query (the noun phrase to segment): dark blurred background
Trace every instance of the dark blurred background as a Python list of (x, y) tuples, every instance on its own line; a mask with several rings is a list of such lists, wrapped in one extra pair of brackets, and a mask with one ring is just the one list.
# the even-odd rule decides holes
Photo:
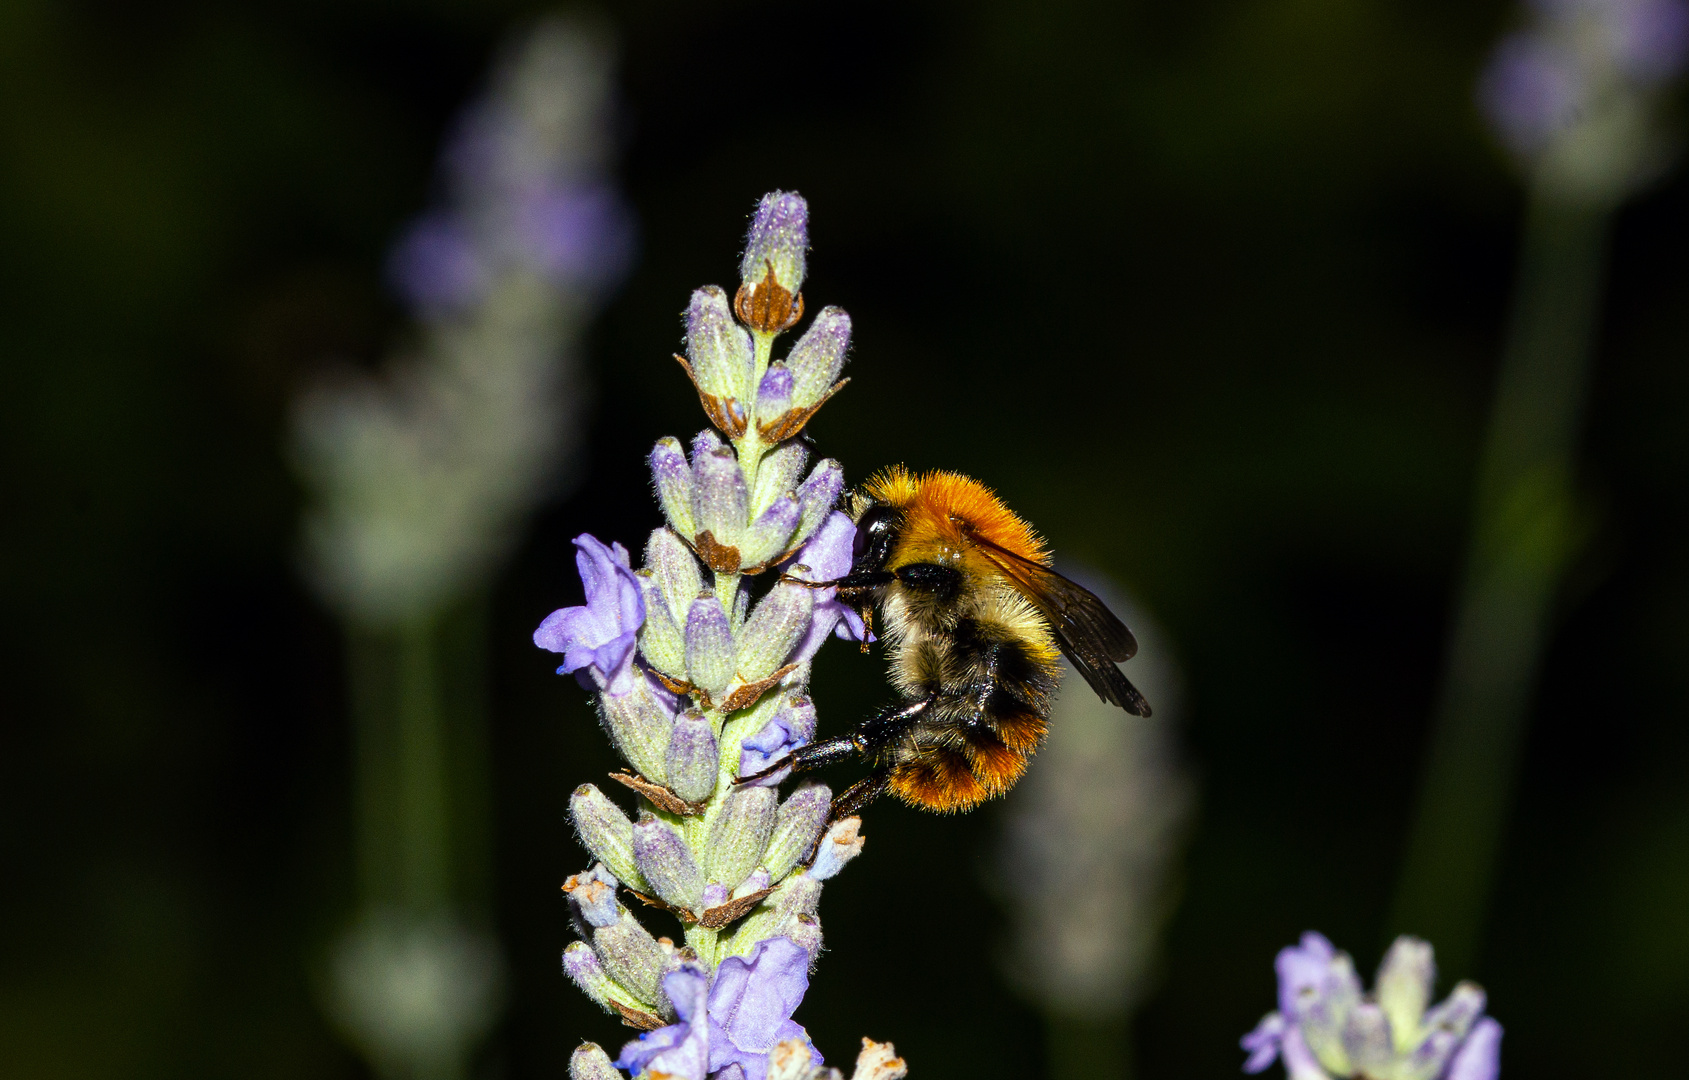
[[(557, 883), (584, 864), (564, 818), (568, 792), (613, 764), (582, 695), (528, 639), (544, 614), (579, 597), (568, 539), (582, 531), (636, 543), (657, 520), (641, 459), (655, 437), (698, 429), (698, 404), (671, 361), (689, 289), (731, 280), (747, 212), (765, 189), (797, 188), (813, 206), (811, 304), (843, 304), (855, 319), (854, 381), (812, 427), (853, 479), (889, 462), (959, 468), (990, 481), (1068, 556), (1123, 582), (1176, 640), (1189, 689), (1182, 736), (1203, 792), (1154, 993), (1136, 1023), (1142, 1077), (1236, 1076), (1236, 1039), (1273, 1005), (1273, 951), (1319, 927), (1370, 969), (1381, 955), (1466, 535), (1472, 482), (1515, 268), (1522, 188), (1473, 107), (1473, 80), (1513, 8), (1501, 2), (682, 3), (647, 0), (600, 12), (621, 39), (626, 143), (620, 172), (644, 236), (637, 269), (594, 331), (589, 355), (596, 395), (582, 487), (541, 513), (491, 606), (496, 918), (512, 966), (511, 1007), (484, 1063), (488, 1076), (559, 1077), (577, 1040), (626, 1037), (557, 973), (568, 930)], [(298, 491), (281, 452), (287, 397), (327, 356), (376, 361), (404, 324), (380, 277), (386, 247), (426, 200), (437, 143), (507, 30), (545, 9), (527, 3), (372, 0), (259, 5), (12, 1), (0, 7), (0, 656), (0, 1072), (22, 1078), (357, 1077), (313, 1001), (314, 959), (350, 904), (349, 755), (339, 630), (296, 575)], [(1675, 1073), (1689, 1016), (1689, 480), (1689, 187), (1679, 174), (1631, 202), (1617, 218), (1581, 473), (1598, 515), (1561, 601), (1476, 970), (1505, 1026), (1508, 1075), (1551, 1078)], [(1043, 1065), (1041, 1022), (994, 974), (1002, 917), (978, 881), (990, 813), (945, 820), (886, 804), (870, 815), (868, 856), (827, 891), (828, 953), (798, 1019), (840, 1061), (863, 1033), (894, 1039), (920, 1078), (1033, 1076)], [(880, 660), (833, 648), (816, 675), (824, 726), (843, 725), (883, 694)]]

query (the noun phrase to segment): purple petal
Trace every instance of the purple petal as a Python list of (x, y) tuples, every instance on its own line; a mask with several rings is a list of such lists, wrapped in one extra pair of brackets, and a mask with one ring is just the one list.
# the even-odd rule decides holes
[(1300, 945), (1287, 947), (1281, 950), (1274, 961), (1279, 983), (1279, 1011), (1288, 1020), (1294, 1022), (1301, 1016), (1302, 1009), (1321, 992), (1336, 952), (1329, 940), (1314, 931), (1303, 934)]
[(1286, 1026), (1282, 1016), (1276, 1012), (1265, 1015), (1254, 1030), (1240, 1040), (1240, 1046), (1251, 1054), (1242, 1068), (1245, 1073), (1254, 1074), (1263, 1071), (1278, 1057)]
[(787, 938), (771, 938), (758, 943), (747, 958), (731, 957), (719, 966), (709, 997), (710, 1013), (736, 1048), (766, 1055), (805, 994), (808, 986), (809, 954)]
[(632, 663), (638, 631), (644, 620), (645, 611), (638, 578), (630, 568), (628, 552), (619, 544), (608, 547), (585, 533), (574, 541), (578, 550), (576, 560), (586, 597), (585, 605), (560, 609), (547, 617), (533, 635), (537, 647), (565, 655), (559, 673), (589, 671), (597, 686), (618, 697), (632, 687)]
[(1499, 1076), (1499, 1053), (1503, 1030), (1500, 1024), (1492, 1018), (1486, 1017), (1477, 1023), (1451, 1062), (1443, 1080), (1496, 1080)]
[[(816, 715), (813, 703), (806, 698), (794, 703), (788, 702), (757, 732), (741, 741), (740, 775), (750, 775), (760, 771), (810, 741), (815, 731)], [(763, 786), (776, 786), (789, 775), (789, 770), (781, 770), (754, 783)]]

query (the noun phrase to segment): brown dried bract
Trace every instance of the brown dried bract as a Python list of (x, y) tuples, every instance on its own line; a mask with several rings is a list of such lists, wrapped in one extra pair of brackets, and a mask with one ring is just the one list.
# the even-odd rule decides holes
[(779, 669), (770, 675), (755, 682), (742, 685), (729, 694), (722, 706), (722, 710), (729, 713), (747, 708), (754, 704), (769, 690), (797, 668), (798, 664), (789, 664)]
[(659, 785), (633, 774), (622, 772), (610, 774), (610, 778), (633, 790), (660, 809), (676, 816), (696, 816), (704, 812), (704, 803), (692, 803), (681, 799), (665, 786)]
[(795, 296), (776, 281), (771, 260), (765, 260), (766, 270), (764, 278), (756, 284), (742, 284), (735, 294), (735, 309), (741, 322), (756, 330), (772, 333), (784, 331), (801, 319), (805, 307), (801, 292)]
[(665, 1021), (655, 1014), (640, 1010), (612, 1001), (611, 1003), (620, 1015), (622, 1020), (626, 1025), (640, 1030), (651, 1031), (665, 1026)]
[(699, 385), (688, 358), (676, 353), (674, 358), (680, 363), (699, 396), (701, 404), (712, 424), (731, 439), (738, 439), (744, 435), (748, 427), (748, 416), (734, 398), (722, 398), (706, 391)]
[(826, 402), (849, 382), (850, 378), (845, 378), (836, 383), (815, 403), (805, 408), (794, 408), (766, 423), (759, 425), (758, 430), (764, 440), (770, 443), (777, 443), (793, 437), (800, 433), (809, 421)]
[(650, 674), (658, 680), (665, 688), (674, 693), (682, 695), (690, 695), (696, 690), (689, 681), (673, 678), (654, 668), (648, 668)]
[(769, 887), (705, 910), (698, 919), (698, 925), (708, 929), (719, 929), (728, 925), (748, 913), (775, 890)]
[(686, 924), (693, 924), (699, 922), (698, 917), (688, 909), (672, 905), (657, 897), (646, 894), (627, 887), (626, 891), (638, 899), (647, 906), (666, 911), (674, 915)]
[(718, 543), (710, 530), (704, 530), (694, 538), (693, 547), (698, 555), (712, 571), (722, 574), (737, 574), (741, 567), (741, 556), (737, 547)]

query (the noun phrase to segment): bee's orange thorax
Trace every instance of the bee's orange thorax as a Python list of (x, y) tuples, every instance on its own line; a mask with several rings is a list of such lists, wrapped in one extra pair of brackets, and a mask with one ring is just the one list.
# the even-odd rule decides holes
[[(989, 488), (970, 477), (942, 470), (913, 475), (901, 466), (894, 466), (869, 479), (863, 490), (869, 497), (904, 512), (900, 541), (887, 564), (887, 570), (919, 562), (969, 565), (984, 557), (970, 551), (976, 537), (1027, 559), (1046, 564), (1049, 560), (1045, 546), (1030, 525), (1011, 511)], [(980, 564), (982, 570), (990, 567), (988, 561)]]

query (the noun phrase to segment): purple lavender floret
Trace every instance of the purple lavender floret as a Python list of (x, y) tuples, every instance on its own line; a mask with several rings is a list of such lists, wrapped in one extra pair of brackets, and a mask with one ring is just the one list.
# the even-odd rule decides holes
[[(790, 560), (786, 573), (801, 580), (822, 581), (837, 579), (848, 574), (851, 565), (855, 535), (855, 524), (844, 512), (832, 511), (814, 535)], [(816, 591), (816, 603), (811, 626), (794, 651), (791, 662), (808, 663), (831, 633), (844, 640), (862, 641), (867, 631), (861, 616), (855, 608), (837, 599), (835, 589), (828, 588)]]
[(574, 673), (585, 689), (600, 689), (613, 696), (625, 695), (633, 686), (633, 664), (639, 628), (644, 623), (645, 611), (638, 580), (630, 567), (628, 552), (619, 542), (607, 547), (587, 533), (575, 539), (577, 565), (585, 591), (585, 605), (559, 609), (548, 616), (534, 633), (534, 643), (541, 648), (565, 655), (558, 674)]
[[(742, 741), (739, 774), (743, 776), (753, 775), (805, 745), (813, 738), (816, 726), (816, 712), (813, 703), (805, 698), (786, 704), (757, 732)], [(783, 769), (751, 783), (761, 786), (776, 787), (790, 776), (790, 769)]]
[(665, 976), (662, 983), (680, 1021), (626, 1044), (615, 1064), (634, 1075), (644, 1072), (669, 1074), (679, 1080), (699, 1080), (737, 1066), (747, 1080), (766, 1080), (768, 1055), (776, 1043), (792, 1039), (808, 1040), (807, 1032), (791, 1018), (808, 987), (809, 953), (789, 939), (778, 937), (760, 941), (747, 958), (731, 957), (721, 963), (712, 981), (704, 969), (690, 963)]
[(1469, 981), (1458, 984), (1444, 1001), (1428, 1009), (1435, 975), (1430, 946), (1416, 938), (1399, 937), (1383, 959), (1372, 993), (1365, 993), (1349, 958), (1321, 935), (1309, 931), (1298, 945), (1283, 948), (1276, 958), (1279, 1010), (1268, 1014), (1239, 1044), (1249, 1055), (1242, 1069), (1257, 1074), (1281, 1059), (1291, 1080), (1330, 1080), (1334, 1077), (1386, 1076), (1399, 1080), (1498, 1080), (1501, 1025), (1484, 1014), (1484, 992)]

